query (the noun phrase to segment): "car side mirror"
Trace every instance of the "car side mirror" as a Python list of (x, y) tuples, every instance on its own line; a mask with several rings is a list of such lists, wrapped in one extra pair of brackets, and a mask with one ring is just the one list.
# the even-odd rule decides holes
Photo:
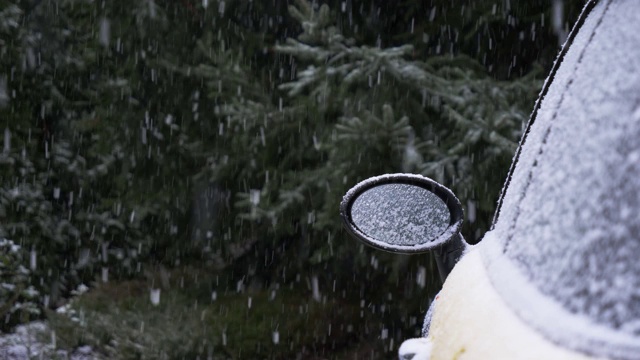
[(426, 177), (410, 174), (388, 174), (367, 179), (361, 182), (348, 191), (341, 202), (340, 213), (345, 227), (350, 234), (368, 245), (381, 250), (397, 253), (408, 254), (434, 252), (439, 272), (443, 282), (468, 245), (459, 234), (463, 219), (463, 211), (460, 202), (448, 188)]

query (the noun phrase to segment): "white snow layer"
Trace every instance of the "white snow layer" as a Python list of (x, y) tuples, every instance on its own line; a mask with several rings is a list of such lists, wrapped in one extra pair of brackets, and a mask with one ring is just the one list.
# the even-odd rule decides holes
[(399, 360), (430, 360), (432, 345), (430, 340), (426, 338), (415, 338), (413, 339), (409, 339), (403, 342), (398, 350)]
[(56, 349), (55, 341), (55, 335), (51, 335), (51, 341), (46, 343), (42, 343), (42, 337), (51, 333), (46, 323), (37, 321), (18, 326), (13, 333), (9, 334), (0, 333), (0, 359), (7, 360), (53, 359), (88, 360), (92, 360), (97, 358), (89, 346), (83, 346), (78, 348), (70, 354), (66, 351)]
[[(458, 233), (461, 224), (461, 220), (447, 226), (442, 226), (441, 222), (451, 222), (450, 211), (444, 211), (446, 202), (438, 203), (436, 195), (424, 194), (418, 195), (416, 192), (411, 196), (404, 196), (401, 201), (393, 197), (398, 197), (403, 191), (401, 186), (389, 192), (390, 198), (385, 202), (383, 197), (379, 196), (379, 210), (372, 199), (365, 195), (376, 188), (391, 181), (396, 181), (400, 178), (406, 181), (422, 184), (426, 181), (438, 184), (433, 180), (422, 175), (399, 173), (397, 174), (386, 174), (366, 179), (350, 189), (344, 196), (341, 203), (341, 215), (344, 219), (349, 218), (350, 224), (367, 237), (368, 244), (388, 251), (406, 253), (424, 252), (438, 247)], [(446, 193), (451, 201), (458, 201), (449, 189), (441, 185), (433, 185), (438, 187), (441, 193)], [(347, 207), (353, 196), (357, 196), (351, 209)], [(357, 210), (356, 201), (367, 209)], [(436, 220), (431, 223), (423, 221), (432, 217)], [(379, 192), (373, 191), (373, 194), (382, 195), (387, 191)], [(364, 188), (368, 188), (363, 193), (358, 194)], [(416, 241), (426, 238), (426, 242)], [(413, 200), (413, 196), (421, 196)], [(422, 209), (418, 213), (416, 209)], [(398, 223), (399, 219), (404, 222)], [(351, 211), (351, 215), (346, 214)]]
[(459, 262), (448, 277), (442, 291), (438, 294), (429, 334), (432, 346), (422, 346), (418, 343), (413, 345), (419, 350), (430, 352), (430, 360), (472, 359), (485, 360), (501, 359), (516, 360), (595, 360), (595, 359), (557, 345), (549, 341), (514, 314), (491, 284), (477, 247), (468, 252)]
[(526, 141), (504, 198), (500, 216), (493, 231), (489, 233), (480, 245), (493, 284), (513, 310), (552, 341), (589, 354), (620, 359), (638, 359), (640, 352), (640, 250), (640, 21), (640, 2), (633, 0), (605, 0), (599, 2), (591, 12), (571, 45), (545, 97)]
[(411, 246), (436, 239), (447, 229), (450, 223), (450, 214), (446, 204), (436, 195), (428, 190), (418, 186), (407, 184), (383, 184), (368, 190), (359, 195), (353, 202), (351, 216), (354, 223), (361, 231), (375, 239), (385, 239), (385, 244), (405, 246)]

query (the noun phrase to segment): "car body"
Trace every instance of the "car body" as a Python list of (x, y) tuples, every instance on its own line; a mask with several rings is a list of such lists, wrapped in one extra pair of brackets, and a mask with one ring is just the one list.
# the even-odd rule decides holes
[(431, 359), (640, 359), (640, 173), (640, 3), (632, 0), (603, 0), (589, 2), (544, 88), (519, 149), (501, 199), (493, 228), (479, 244), (468, 250), (452, 271), (434, 305), (432, 321), (428, 337), (432, 344)]

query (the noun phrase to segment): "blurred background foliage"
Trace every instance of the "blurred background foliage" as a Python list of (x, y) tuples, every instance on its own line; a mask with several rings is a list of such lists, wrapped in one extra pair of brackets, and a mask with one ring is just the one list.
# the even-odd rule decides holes
[[(383, 254), (363, 247), (341, 230), (337, 206), (346, 190), (369, 176), (393, 172), (421, 173), (450, 187), (464, 203), (466, 218), (464, 235), (471, 244), (480, 240), (488, 226), (511, 159), (540, 85), (583, 2), (486, 0), (453, 2), (441, 0), (407, 1), (361, 0), (296, 1), (274, 0), (143, 0), (0, 0), (0, 120), (4, 126), (0, 170), (0, 236), (12, 240), (0, 261), (4, 289), (0, 293), (4, 329), (53, 312), (45, 311), (65, 304), (79, 284), (86, 284), (115, 298), (107, 308), (89, 297), (79, 302), (101, 327), (84, 324), (83, 336), (67, 342), (68, 347), (89, 343), (111, 356), (146, 348), (159, 336), (145, 337), (129, 347), (99, 333), (120, 327), (118, 303), (144, 319), (149, 309), (147, 289), (175, 292), (175, 315), (196, 304), (217, 304), (214, 294), (228, 294), (227, 307), (246, 308), (247, 297), (262, 301), (284, 288), (282, 304), (294, 303), (314, 310), (291, 312), (306, 321), (288, 321), (287, 332), (303, 334), (314, 323), (325, 327), (311, 339), (299, 340), (286, 351), (272, 346), (277, 319), (260, 325), (270, 346), (194, 345), (183, 351), (162, 353), (168, 358), (221, 351), (221, 358), (242, 357), (238, 349), (257, 348), (243, 357), (331, 357), (352, 348), (377, 354), (394, 350), (402, 339), (419, 333), (422, 315), (440, 284), (429, 254), (411, 257)], [(240, 334), (256, 323), (238, 308), (225, 321)], [(332, 346), (324, 330), (348, 327), (350, 335), (338, 335)], [(145, 294), (117, 291), (132, 281), (140, 281)], [(179, 338), (179, 329), (172, 330), (170, 315), (155, 325)], [(202, 339), (225, 332), (217, 325), (198, 333)], [(191, 285), (177, 285), (175, 278), (189, 269)], [(346, 310), (342, 318), (333, 317), (335, 306)], [(139, 300), (119, 301), (119, 293)], [(274, 311), (265, 304), (262, 317)]]

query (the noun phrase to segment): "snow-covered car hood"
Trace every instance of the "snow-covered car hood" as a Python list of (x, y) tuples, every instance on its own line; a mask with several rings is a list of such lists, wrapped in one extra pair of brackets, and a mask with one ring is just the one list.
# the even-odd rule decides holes
[(494, 227), (479, 246), (492, 283), (515, 313), (553, 342), (592, 355), (623, 359), (638, 359), (640, 355), (640, 199), (640, 22), (640, 2), (633, 0), (602, 0), (590, 11), (553, 77), (532, 124), (521, 147), (518, 159), (501, 203), (501, 209)]

